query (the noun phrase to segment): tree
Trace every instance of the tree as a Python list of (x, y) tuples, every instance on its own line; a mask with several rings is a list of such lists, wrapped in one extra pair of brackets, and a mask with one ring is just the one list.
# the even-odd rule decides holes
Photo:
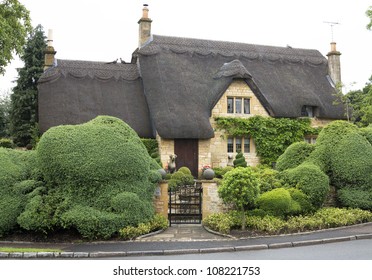
[(233, 204), (241, 213), (242, 221), (242, 230), (245, 230), (246, 225), (246, 221), (245, 212), (246, 207), (253, 206), (260, 193), (259, 184), (259, 179), (256, 173), (252, 169), (251, 167), (238, 167), (226, 173), (224, 177), (221, 185), (218, 189), (218, 193), (224, 202)]
[(10, 62), (13, 58), (14, 53), (17, 54), (22, 54), (22, 49), (26, 41), (27, 34), (32, 30), (30, 19), (29, 12), (18, 0), (0, 0), (0, 50), (1, 48), (0, 57), (0, 74), (4, 74), (5, 68)]
[(369, 19), (371, 21), (367, 24), (366, 28), (369, 30), (372, 30), (372, 7), (371, 5), (367, 11), (366, 10), (366, 15)]
[(0, 138), (5, 137), (9, 137), (9, 119), (10, 101), (9, 94), (7, 93), (2, 97), (0, 93)]
[(19, 146), (25, 146), (31, 142), (33, 133), (34, 130), (38, 121), (38, 101), (37, 82), (43, 72), (44, 58), (44, 51), (46, 47), (46, 38), (42, 26), (38, 25), (31, 33), (24, 49), (24, 53), (21, 57), (24, 63), (24, 67), (18, 70), (19, 78), (11, 96), (11, 102), (10, 125), (11, 134), (15, 143)]
[(345, 97), (349, 102), (352, 112), (352, 116), (351, 120), (359, 126), (367, 126), (372, 123), (372, 76), (369, 81), (366, 85), (362, 90), (352, 91), (346, 94)]

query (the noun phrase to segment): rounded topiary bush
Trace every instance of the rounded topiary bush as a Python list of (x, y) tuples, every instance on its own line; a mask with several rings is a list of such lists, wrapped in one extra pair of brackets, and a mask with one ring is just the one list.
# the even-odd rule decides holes
[(344, 136), (337, 147), (334, 150), (334, 155), (332, 159), (332, 168), (331, 177), (332, 183), (340, 188), (345, 186), (358, 187), (368, 187), (372, 190), (372, 146), (362, 135), (356, 132), (352, 132)]
[(310, 144), (303, 141), (302, 142), (298, 142), (294, 143), (288, 147), (282, 155), (277, 160), (275, 168), (280, 171), (296, 167), (297, 166), (304, 162), (307, 157), (314, 151), (315, 147), (315, 145)]
[(149, 174), (149, 156), (146, 149), (140, 139), (132, 129), (122, 121), (118, 119), (110, 117), (99, 117), (87, 123), (79, 125), (70, 125), (54, 127), (48, 130), (41, 138), (37, 148), (40, 165), (42, 171), (46, 179), (51, 182), (62, 183), (69, 181), (78, 184), (91, 184), (95, 183), (99, 184), (106, 182), (124, 179), (141, 179)]
[(303, 163), (297, 167), (283, 171), (282, 174), (285, 181), (288, 185), (292, 187), (297, 188), (307, 195), (312, 205), (316, 208), (320, 208), (323, 204), (326, 197), (329, 191), (329, 180), (328, 176), (321, 171), (319, 167), (313, 164), (309, 163)]
[(293, 201), (289, 192), (289, 191), (283, 188), (278, 188), (264, 193), (258, 198), (256, 202), (258, 207), (263, 210), (268, 214), (275, 216), (283, 217), (287, 215), (291, 210), (293, 206)]
[[(85, 124), (54, 127), (47, 131), (41, 138), (37, 148), (38, 161), (42, 175), (48, 185), (47, 192), (32, 200), (26, 208), (24, 215), (19, 219), (21, 226), (28, 229), (48, 232), (53, 228), (75, 228), (85, 237), (92, 239), (97, 238), (107, 238), (122, 228), (129, 225), (135, 226), (139, 223), (148, 221), (154, 214), (152, 199), (156, 183), (162, 178), (158, 170), (160, 166), (149, 155), (144, 145), (133, 129), (119, 119), (113, 117), (101, 116)], [(46, 214), (39, 217), (34, 217), (38, 211)]]

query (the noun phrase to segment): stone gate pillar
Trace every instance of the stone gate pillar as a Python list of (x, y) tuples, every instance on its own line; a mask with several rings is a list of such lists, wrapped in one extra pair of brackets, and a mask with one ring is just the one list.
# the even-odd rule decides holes
[(168, 218), (168, 201), (169, 197), (168, 196), (168, 182), (166, 181), (160, 181), (157, 188), (155, 191), (153, 202), (154, 202), (155, 212), (162, 215), (166, 218)]
[(203, 219), (207, 217), (212, 214), (217, 213), (226, 212), (227, 208), (219, 197), (218, 194), (218, 187), (217, 183), (212, 180), (203, 180), (202, 183), (203, 190), (202, 209), (202, 217)]

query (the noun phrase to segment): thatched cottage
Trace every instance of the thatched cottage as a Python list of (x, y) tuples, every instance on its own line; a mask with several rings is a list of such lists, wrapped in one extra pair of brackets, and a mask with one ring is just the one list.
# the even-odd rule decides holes
[(109, 115), (119, 117), (129, 124), (141, 137), (158, 139), (162, 163), (166, 164), (170, 154), (177, 154), (177, 166), (189, 166), (195, 176), (203, 165), (226, 166), (229, 155), (234, 155), (238, 148), (244, 152), (248, 162), (253, 165), (259, 162), (255, 152), (254, 140), (249, 137), (241, 138), (221, 137), (222, 132), (215, 130), (215, 116), (228, 116), (246, 118), (257, 115), (279, 118), (296, 118), (305, 116), (313, 118), (314, 124), (327, 122), (331, 120), (344, 118), (344, 111), (341, 105), (334, 105), (335, 84), (341, 81), (340, 66), (340, 53), (333, 42), (327, 59), (317, 50), (267, 46), (217, 41), (161, 36), (151, 34), (151, 20), (148, 16), (148, 7), (144, 6), (143, 15), (139, 22), (139, 48), (134, 52), (130, 63), (115, 61), (111, 63), (55, 59), (55, 50), (50, 43), (46, 51), (46, 70), (39, 81), (39, 125), (42, 132), (53, 126), (64, 124), (76, 124), (88, 121), (98, 115)]

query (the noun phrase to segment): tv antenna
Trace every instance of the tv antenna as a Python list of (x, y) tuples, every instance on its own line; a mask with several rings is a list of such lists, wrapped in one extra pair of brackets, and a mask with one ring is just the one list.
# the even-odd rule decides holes
[(331, 28), (331, 38), (333, 43), (334, 39), (334, 35), (333, 28), (335, 25), (339, 25), (341, 23), (336, 22), (332, 22), (324, 21), (324, 23), (329, 25)]

